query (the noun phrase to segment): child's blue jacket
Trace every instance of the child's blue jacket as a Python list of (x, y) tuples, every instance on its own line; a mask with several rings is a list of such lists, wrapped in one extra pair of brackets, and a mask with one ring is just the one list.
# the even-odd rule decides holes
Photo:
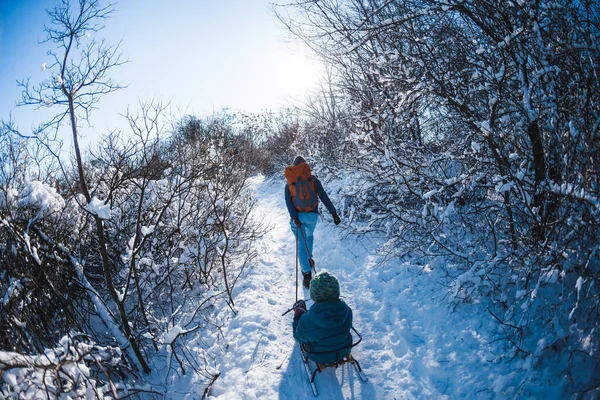
[[(339, 360), (349, 354), (351, 350), (352, 338), (351, 333), (353, 313), (349, 306), (341, 299), (324, 301), (313, 304), (309, 310), (298, 318), (295, 318), (293, 322), (293, 335), (295, 340), (299, 343), (304, 344), (310, 359), (323, 364), (333, 363), (337, 361), (335, 351), (347, 346), (349, 347), (339, 353)], [(331, 352), (327, 354), (309, 354), (312, 352)]]

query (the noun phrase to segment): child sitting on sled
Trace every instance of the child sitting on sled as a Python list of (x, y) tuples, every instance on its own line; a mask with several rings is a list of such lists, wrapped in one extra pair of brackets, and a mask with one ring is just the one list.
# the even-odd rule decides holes
[(293, 326), (293, 335), (295, 340), (302, 345), (310, 359), (317, 363), (326, 364), (334, 363), (347, 356), (351, 353), (352, 339), (351, 331), (353, 314), (351, 308), (340, 298), (340, 288), (338, 280), (332, 275), (327, 272), (320, 272), (310, 282), (310, 296), (314, 303), (308, 311), (302, 301), (295, 308)]

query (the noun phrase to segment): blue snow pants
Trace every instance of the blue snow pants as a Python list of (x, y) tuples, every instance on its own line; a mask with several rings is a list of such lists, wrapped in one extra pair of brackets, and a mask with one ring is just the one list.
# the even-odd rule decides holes
[[(319, 217), (318, 213), (308, 212), (298, 212), (298, 217), (301, 223), (301, 227), (302, 232), (299, 232), (293, 220), (290, 220), (291, 229), (295, 236), (299, 235), (298, 240), (298, 257), (302, 272), (307, 273), (311, 271), (311, 267), (309, 261), (309, 255), (307, 252), (307, 247), (310, 254), (313, 255), (313, 245), (314, 233)], [(304, 233), (304, 237), (306, 240), (306, 245), (305, 245), (302, 233)]]

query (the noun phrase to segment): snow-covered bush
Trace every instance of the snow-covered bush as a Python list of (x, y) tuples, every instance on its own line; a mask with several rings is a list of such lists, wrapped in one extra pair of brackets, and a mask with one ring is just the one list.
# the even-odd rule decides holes
[[(233, 292), (244, 269), (256, 254), (252, 246), (257, 232), (248, 217), (254, 203), (246, 186), (256, 155), (251, 138), (233, 129), (233, 120), (221, 117), (201, 122), (199, 130), (185, 121), (169, 133), (161, 104), (141, 104), (137, 115), (127, 114), (130, 132), (108, 134), (94, 151), (84, 152), (79, 143), (86, 122), (100, 97), (122, 88), (110, 78), (112, 70), (122, 64), (117, 46), (113, 46), (98, 36), (115, 5), (95, 0), (84, 0), (73, 3), (64, 1), (49, 10), (45, 44), (53, 47), (47, 53), (56, 61), (47, 67), (52, 77), (34, 86), (27, 80), (22, 83), (22, 104), (47, 106), (57, 113), (30, 135), (24, 135), (9, 123), (0, 123), (0, 367), (0, 387), (4, 395), (25, 398), (96, 398), (132, 395), (143, 389), (133, 387), (141, 379), (139, 373), (151, 373), (154, 357), (174, 357), (180, 362), (164, 374), (175, 374), (202, 367), (200, 362), (191, 358), (183, 339), (187, 333), (217, 326), (211, 319), (217, 308), (229, 307), (235, 312)], [(55, 137), (67, 129), (71, 136), (72, 161)], [(85, 340), (68, 339), (67, 332), (84, 332)], [(118, 372), (120, 383), (116, 388), (110, 382)], [(174, 336), (173, 326), (186, 326)]]
[[(175, 324), (188, 326), (187, 333), (210, 327), (215, 304), (234, 306), (233, 291), (243, 270), (256, 254), (252, 244), (257, 232), (247, 219), (254, 203), (246, 186), (251, 164), (243, 156), (244, 143), (234, 136), (227, 123), (194, 140), (185, 140), (175, 134), (170, 137), (162, 131), (138, 131), (124, 142), (109, 134), (83, 165), (91, 200), (88, 204), (81, 194), (55, 190), (66, 186), (60, 179), (53, 185), (24, 177), (16, 190), (14, 176), (0, 181), (4, 193), (11, 193), (9, 199), (0, 211), (1, 223), (0, 261), (5, 267), (0, 275), (2, 307), (1, 320), (3, 350), (9, 351), (7, 358), (18, 359), (39, 349), (53, 347), (63, 333), (73, 330), (84, 331), (97, 342), (125, 350), (114, 364), (123, 370), (135, 369), (136, 362), (118, 319), (119, 307), (126, 315), (132, 337), (150, 354), (163, 346), (164, 336)], [(45, 380), (49, 398), (59, 389), (77, 397), (91, 387), (101, 390), (98, 385), (83, 385), (93, 379), (69, 366), (64, 368), (75, 380), (58, 389), (60, 379), (35, 368), (4, 374), (4, 380), (17, 393), (43, 389)], [(97, 250), (99, 238), (94, 220), (101, 218), (111, 269), (110, 284), (106, 285), (102, 258)], [(198, 368), (198, 363), (189, 364), (185, 342), (181, 339), (169, 343), (171, 354), (182, 354), (176, 369)], [(118, 292), (119, 305), (111, 304), (110, 286)], [(132, 126), (140, 121), (130, 115)]]
[[(257, 232), (247, 218), (254, 204), (246, 187), (251, 165), (244, 157), (244, 141), (236, 137), (229, 122), (220, 120), (200, 125), (204, 128), (192, 136), (181, 134), (187, 129), (183, 125), (170, 135), (163, 131), (164, 127), (147, 122), (158, 120), (149, 107), (143, 107), (139, 116), (128, 115), (131, 127), (145, 127), (140, 130), (133, 129), (133, 134), (125, 143), (110, 134), (90, 155), (91, 162), (85, 164), (88, 184), (95, 198), (106, 199), (103, 203), (111, 215), (103, 223), (114, 270), (112, 277), (118, 296), (130, 318), (132, 331), (139, 342), (160, 349), (164, 333), (177, 324), (195, 328), (211, 326), (210, 317), (207, 313), (221, 297), (226, 298), (230, 307), (234, 306), (232, 292), (242, 271), (255, 254), (252, 244)], [(97, 254), (89, 253), (86, 258), (86, 270), (102, 274), (101, 261)], [(94, 245), (93, 230), (89, 230), (90, 241), (85, 247)], [(188, 368), (186, 357), (180, 357), (181, 368)], [(177, 346), (177, 352), (187, 353), (186, 346)]]
[(252, 170), (268, 175), (279, 174), (295, 155), (293, 147), (299, 135), (299, 115), (297, 110), (285, 108), (276, 112), (264, 112), (260, 114), (252, 114), (242, 113), (235, 116), (237, 130), (239, 136), (245, 138), (246, 142), (244, 158), (250, 163)]
[[(0, 133), (0, 153), (4, 156), (0, 169), (0, 192), (4, 201), (0, 202), (0, 297), (2, 304), (0, 315), (0, 349), (23, 352), (53, 346), (62, 334), (81, 327), (75, 309), (85, 295), (79, 286), (74, 284), (74, 272), (44, 239), (39, 232), (48, 231), (58, 238), (71, 235), (67, 216), (78, 213), (55, 188), (56, 181), (49, 177), (44, 181), (38, 180), (50, 171), (38, 169), (32, 141), (23, 139), (6, 126)], [(39, 152), (37, 157), (44, 157)]]
[(599, 164), (598, 117), (600, 113), (600, 82), (592, 77), (600, 74), (598, 2), (575, 3), (567, 1), (516, 2), (368, 1), (295, 1), (304, 20), (281, 18), (290, 29), (322, 54), (335, 67), (335, 93), (348, 99), (355, 126), (350, 148), (355, 162), (339, 175), (352, 177), (344, 192), (347, 216), (360, 222), (360, 230), (377, 230), (387, 235), (386, 255), (437, 258), (432, 265), (445, 270), (448, 280), (444, 283), (457, 302), (485, 302), (513, 354), (531, 358), (531, 365), (543, 368), (545, 362), (560, 362), (573, 391), (585, 391), (600, 384), (591, 376), (570, 376), (573, 363), (585, 364), (596, 373), (600, 365), (599, 277), (600, 261)]
[(51, 399), (62, 398), (79, 399), (102, 398), (106, 395), (117, 399), (118, 395), (117, 387), (108, 372), (120, 363), (120, 349), (111, 347), (103, 347), (96, 344), (85, 335), (79, 334), (74, 334), (67, 336), (63, 336), (58, 342), (56, 347), (47, 349), (42, 354), (26, 355), (21, 353), (0, 351), (0, 369), (4, 383), (0, 383), (0, 392), (3, 399)]

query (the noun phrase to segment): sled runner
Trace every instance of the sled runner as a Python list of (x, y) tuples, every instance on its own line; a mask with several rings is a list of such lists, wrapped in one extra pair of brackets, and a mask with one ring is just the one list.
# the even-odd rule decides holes
[[(328, 368), (337, 368), (347, 363), (352, 364), (361, 382), (367, 382), (368, 378), (363, 371), (358, 361), (352, 355), (350, 351), (346, 356), (340, 357), (340, 353), (344, 353), (348, 350), (358, 345), (363, 339), (353, 326), (351, 329), (358, 338), (358, 340), (350, 345), (333, 351), (321, 352), (312, 352), (307, 350), (305, 344), (299, 344), (302, 355), (304, 368), (306, 372), (314, 397), (318, 396), (318, 390), (315, 381), (316, 375)], [(335, 354), (336, 362), (325, 364), (315, 362), (308, 357), (311, 355), (316, 355)], [(315, 366), (314, 370), (310, 368), (309, 359)]]

